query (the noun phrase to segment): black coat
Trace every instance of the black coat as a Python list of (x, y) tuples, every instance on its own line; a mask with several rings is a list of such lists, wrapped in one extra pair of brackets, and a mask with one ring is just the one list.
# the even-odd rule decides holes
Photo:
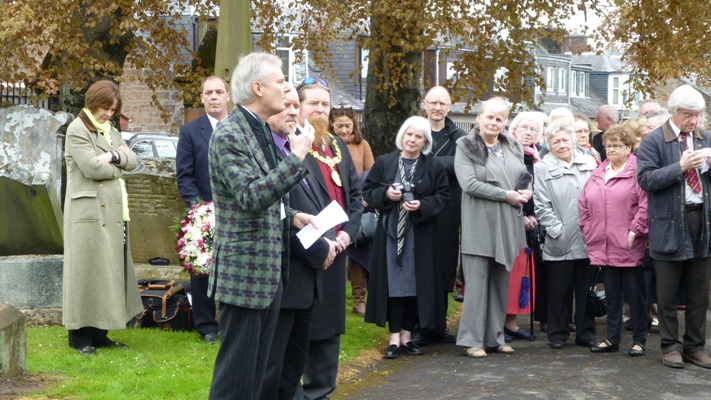
[[(323, 274), (323, 299), (320, 304), (315, 304), (313, 310), (311, 333), (311, 340), (324, 340), (345, 333), (345, 305), (346, 279), (345, 274), (346, 252), (342, 252), (336, 258), (334, 262)], [(360, 221), (363, 210), (362, 197), (359, 185), (359, 177), (347, 147), (340, 138), (335, 138), (342, 155), (342, 160), (338, 165), (346, 201), (346, 213), (349, 217), (349, 221), (343, 224), (340, 229), (347, 232), (354, 241), (360, 228)], [(327, 189), (324, 177), (320, 170), (319, 162), (308, 153), (304, 161), (317, 183), (315, 188), (330, 204), (330, 196)], [(332, 153), (336, 154), (335, 148), (331, 146)]]
[(456, 151), (456, 141), (461, 137), (466, 136), (466, 132), (458, 128), (452, 120), (447, 117), (445, 121), (445, 138), (434, 144), (431, 152), (444, 167), (447, 175), (451, 199), (448, 206), (436, 216), (436, 234), (437, 246), (441, 250), (438, 265), (442, 272), (443, 278), (443, 289), (449, 292), (453, 290), (456, 278), (456, 272), (459, 261), (459, 237), (461, 221), (461, 199), (462, 191), (454, 170), (454, 158)]
[[(421, 203), (420, 210), (410, 213), (410, 229), (414, 229), (416, 286), (419, 320), (420, 326), (425, 329), (444, 329), (446, 326), (436, 326), (446, 319), (437, 313), (445, 312), (441, 272), (437, 267), (441, 254), (436, 245), (435, 217), (448, 205), (450, 199), (449, 188), (445, 169), (436, 158), (420, 155), (413, 180), (415, 183), (414, 196)], [(394, 182), (397, 172), (400, 152), (396, 151), (377, 158), (365, 183), (363, 191), (364, 197), (368, 204), (379, 210), (383, 217), (378, 225), (374, 239), (365, 320), (383, 327), (387, 320), (388, 281), (386, 259), (386, 238), (385, 224), (388, 224), (389, 212), (396, 204), (385, 197), (385, 190)]]
[[(322, 266), (330, 249), (329, 244), (323, 239), (317, 240), (309, 249), (305, 249), (296, 235), (297, 230), (292, 228), (291, 232), (289, 262), (289, 279), (285, 288), (281, 304), (281, 309), (307, 309), (313, 306), (315, 302), (321, 302), (323, 297), (322, 277), (323, 273)], [(316, 215), (330, 203), (330, 199), (322, 197), (319, 192), (310, 189), (317, 188), (318, 184), (311, 170), (305, 179), (306, 183), (302, 182), (291, 190), (289, 198), (291, 208), (312, 215)], [(335, 241), (335, 233), (332, 229), (323, 235), (330, 239)], [(277, 148), (277, 158), (281, 161), (285, 155)]]

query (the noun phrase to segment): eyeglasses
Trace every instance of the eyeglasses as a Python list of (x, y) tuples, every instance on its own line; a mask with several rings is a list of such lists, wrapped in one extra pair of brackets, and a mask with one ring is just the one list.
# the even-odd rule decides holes
[(447, 107), (451, 105), (451, 103), (447, 103), (438, 101), (434, 101), (434, 102), (424, 99), (423, 101), (428, 104), (432, 105), (436, 107), (438, 106), (442, 108), (443, 108)]
[(331, 109), (331, 114), (330, 112), (331, 117), (347, 116), (352, 119), (355, 115), (355, 113), (352, 107), (353, 106), (344, 107), (346, 106), (342, 105), (338, 108), (335, 107)]
[(518, 125), (516, 128), (516, 130), (520, 130), (524, 132), (525, 132), (529, 131), (533, 133), (537, 133), (538, 132), (538, 128), (534, 126), (522, 125)]
[(307, 77), (298, 85), (296, 89), (297, 91), (304, 87), (305, 86), (315, 84), (317, 83), (322, 85), (328, 88), (330, 86), (329, 85), (325, 80), (321, 78), (311, 77)]
[(629, 147), (623, 144), (606, 144), (605, 147), (607, 149), (616, 151), (626, 147)]

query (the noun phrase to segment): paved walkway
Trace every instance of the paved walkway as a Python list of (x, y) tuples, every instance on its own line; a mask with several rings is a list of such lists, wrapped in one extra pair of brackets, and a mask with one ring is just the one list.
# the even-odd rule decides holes
[[(418, 357), (401, 357), (395, 360), (380, 360), (374, 366), (364, 369), (358, 377), (339, 387), (331, 398), (335, 400), (401, 399), (406, 400), (433, 399), (487, 399), (491, 398), (512, 399), (711, 399), (711, 371), (687, 363), (684, 369), (677, 370), (663, 366), (660, 358), (658, 329), (653, 328), (648, 337), (646, 356), (635, 358), (627, 356), (631, 343), (631, 331), (624, 331), (620, 352), (594, 355), (587, 348), (574, 345), (574, 335), (569, 339), (564, 350), (551, 350), (544, 333), (537, 341), (514, 341), (512, 345), (516, 351), (514, 355), (491, 354), (485, 359), (472, 359), (465, 356), (463, 349), (454, 345), (437, 344), (424, 347), (425, 354)], [(605, 338), (605, 318), (597, 318), (598, 341)], [(518, 323), (528, 330), (528, 316), (520, 316)], [(707, 334), (707, 340), (711, 346), (711, 336)]]

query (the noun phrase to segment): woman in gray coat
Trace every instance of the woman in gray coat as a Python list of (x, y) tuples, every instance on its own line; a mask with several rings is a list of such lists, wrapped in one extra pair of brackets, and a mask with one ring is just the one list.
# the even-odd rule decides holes
[(91, 85), (85, 94), (85, 107), (67, 129), (65, 155), (67, 175), (64, 222), (63, 322), (68, 331), (69, 345), (83, 355), (95, 354), (96, 348), (105, 347), (127, 348), (126, 345), (112, 341), (107, 336), (107, 330), (124, 329), (128, 320), (143, 310), (127, 240), (128, 205), (125, 184), (121, 177), (124, 170), (134, 170), (137, 165), (137, 156), (122, 142), (120, 134), (108, 120), (121, 109), (121, 100), (117, 85), (109, 81), (100, 81)]
[(519, 251), (526, 246), (525, 231), (521, 207), (531, 196), (531, 190), (513, 190), (517, 183), (526, 170), (523, 160), (523, 150), (519, 142), (503, 133), (508, 115), (507, 105), (495, 100), (483, 102), (477, 120), (478, 126), (466, 136), (458, 139), (454, 165), (457, 178), (462, 189), (462, 234), (461, 238), (462, 270), (467, 283), (457, 339), (457, 345), (467, 347), (466, 354), (473, 358), (487, 357), (487, 350), (504, 353), (514, 353), (513, 348), (504, 341), (503, 329), (507, 306), (509, 275)]
[(573, 125), (566, 122), (556, 122), (547, 128), (545, 135), (546, 146), (550, 151), (533, 167), (536, 183), (534, 190), (534, 209), (539, 222), (546, 230), (545, 246), (543, 252), (543, 259), (546, 263), (548, 296), (547, 310), (548, 324), (547, 333), (551, 349), (562, 349), (569, 336), (569, 326), (573, 303), (573, 295), (575, 291), (575, 302), (576, 344), (588, 347), (597, 345), (594, 318), (586, 313), (586, 301), (588, 290), (594, 279), (594, 270), (590, 266), (587, 250), (579, 225), (580, 217), (578, 201), (585, 183), (597, 166), (593, 157), (577, 149)]

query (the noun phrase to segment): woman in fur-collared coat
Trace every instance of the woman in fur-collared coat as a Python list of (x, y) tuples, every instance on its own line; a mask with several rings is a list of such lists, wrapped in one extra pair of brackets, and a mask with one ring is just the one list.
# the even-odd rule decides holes
[(503, 133), (508, 115), (507, 106), (495, 100), (483, 102), (477, 119), (478, 125), (468, 136), (458, 139), (454, 167), (462, 192), (462, 235), (461, 239), (462, 269), (467, 283), (457, 341), (458, 345), (467, 347), (466, 354), (473, 358), (487, 357), (487, 351), (513, 353), (513, 348), (505, 343), (503, 331), (507, 305), (509, 274), (521, 249), (526, 246), (525, 233), (521, 208), (532, 195), (530, 190), (513, 190), (523, 174), (527, 172), (523, 159), (523, 151), (519, 142)]
[(110, 117), (120, 112), (121, 100), (117, 85), (109, 81), (100, 81), (91, 85), (86, 94), (85, 107), (68, 128), (66, 136), (65, 157), (67, 172), (67, 184), (64, 215), (63, 323), (68, 331), (69, 345), (83, 355), (94, 354), (99, 347), (115, 347), (126, 348), (126, 345), (112, 341), (107, 336), (107, 330), (123, 329), (133, 316), (143, 311), (127, 239), (128, 204), (125, 184), (121, 178), (124, 170), (134, 170), (137, 165), (137, 156), (122, 142), (120, 133), (108, 122)]

